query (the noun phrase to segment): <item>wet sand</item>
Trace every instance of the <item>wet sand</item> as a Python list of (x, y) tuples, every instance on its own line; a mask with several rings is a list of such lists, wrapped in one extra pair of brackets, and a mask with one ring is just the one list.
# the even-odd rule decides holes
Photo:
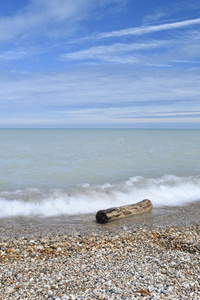
[(167, 207), (155, 208), (149, 213), (142, 214), (122, 219), (103, 225), (96, 223), (95, 214), (80, 215), (74, 216), (62, 216), (45, 218), (41, 217), (16, 217), (0, 219), (0, 237), (12, 238), (13, 237), (18, 238), (24, 236), (29, 236), (40, 235), (44, 236), (55, 235), (63, 235), (71, 233), (98, 233), (106, 231), (114, 232), (121, 231), (124, 227), (132, 229), (144, 228), (148, 228), (152, 229), (158, 227), (165, 228), (168, 226), (180, 226), (196, 224), (200, 221), (200, 201), (184, 206), (174, 207)]

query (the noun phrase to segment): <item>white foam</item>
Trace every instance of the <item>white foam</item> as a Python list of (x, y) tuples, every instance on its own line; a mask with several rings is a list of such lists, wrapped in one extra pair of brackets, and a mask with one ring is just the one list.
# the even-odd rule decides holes
[(22, 190), (14, 192), (4, 191), (0, 193), (0, 217), (40, 215), (45, 217), (49, 216), (68, 215), (95, 213), (97, 210), (117, 206), (134, 203), (146, 198), (150, 199), (152, 202), (154, 207), (165, 206), (176, 206), (183, 205), (195, 201), (200, 200), (200, 177), (179, 177), (172, 175), (165, 175), (165, 176), (157, 178), (132, 177), (127, 181), (111, 184), (107, 183), (103, 185), (93, 186), (87, 184), (68, 190), (55, 189), (47, 192), (36, 189), (32, 189)]

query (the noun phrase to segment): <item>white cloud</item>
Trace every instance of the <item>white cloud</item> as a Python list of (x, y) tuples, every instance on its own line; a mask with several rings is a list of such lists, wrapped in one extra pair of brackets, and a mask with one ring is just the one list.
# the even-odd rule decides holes
[[(100, 1), (100, 3), (94, 0), (31, 0), (29, 4), (25, 6), (22, 10), (15, 15), (7, 17), (0, 17), (0, 42), (6, 42), (14, 39), (18, 37), (22, 40), (34, 35), (35, 34), (37, 38), (42, 35), (47, 35), (56, 37), (61, 37), (72, 34), (77, 28), (77, 24), (84, 19), (93, 13), (98, 8), (102, 6), (112, 4), (116, 7), (122, 7), (119, 0), (114, 0)], [(121, 3), (125, 5), (128, 2), (125, 0)]]
[[(193, 31), (186, 31), (185, 34), (175, 35), (169, 39), (145, 40), (141, 39), (140, 38), (141, 42), (130, 43), (129, 41), (122, 43), (118, 43), (108, 44), (90, 47), (76, 51), (71, 51), (61, 55), (58, 57), (62, 60), (68, 62), (72, 61), (93, 62), (97, 64), (104, 62), (115, 63), (131, 63), (151, 66), (164, 67), (172, 67), (171, 62), (182, 61), (184, 64), (184, 61), (198, 61), (200, 48), (200, 44), (197, 35), (197, 30), (195, 30), (195, 34)], [(155, 49), (155, 51), (151, 50)]]
[(145, 22), (152, 22), (157, 21), (162, 18), (164, 17), (168, 17), (177, 15), (180, 13), (181, 13), (183, 17), (185, 12), (187, 17), (189, 11), (191, 14), (191, 12), (195, 13), (200, 9), (200, 5), (199, 0), (189, 0), (191, 1), (185, 0), (174, 0), (172, 4), (171, 2), (170, 5), (166, 0), (166, 3), (162, 3), (162, 6), (155, 6), (157, 7), (153, 9), (153, 13), (151, 13), (145, 16), (143, 20)]
[(152, 41), (144, 43), (123, 43), (118, 43), (110, 45), (99, 46), (93, 47), (83, 50), (72, 52), (67, 53), (62, 55), (60, 55), (60, 59), (65, 60), (85, 60), (90, 59), (106, 61), (119, 63), (120, 62), (126, 63), (137, 62), (139, 61), (139, 58), (135, 55), (130, 55), (132, 54), (127, 55), (128, 52), (133, 52), (141, 50), (146, 50), (156, 48), (160, 48), (170, 44), (172, 42), (168, 41), (164, 41), (162, 40), (158, 41), (152, 40)]
[(176, 59), (178, 60), (172, 60), (172, 62), (178, 63), (182, 63), (195, 64), (200, 64), (200, 61), (185, 60), (180, 60)]
[(29, 75), (18, 77), (2, 77), (0, 81), (1, 99), (1, 104), (0, 119), (19, 118), (41, 119), (54, 120), (65, 119), (70, 122), (93, 122), (93, 120), (102, 123), (104, 119), (120, 120), (124, 117), (133, 117), (151, 118), (152, 122), (159, 116), (166, 119), (167, 115), (163, 115), (170, 111), (169, 117), (176, 119), (177, 111), (183, 112), (180, 116), (185, 118), (184, 113), (188, 111), (192, 112), (199, 111), (200, 80), (199, 71), (194, 71), (182, 72), (182, 70), (156, 70), (146, 68), (141, 71), (128, 66), (121, 68), (108, 68), (96, 67), (79, 70), (73, 70), (63, 73), (54, 73), (50, 75), (38, 75), (33, 76)]
[(39, 30), (41, 34), (42, 30), (46, 30), (45, 26), (50, 23), (59, 23), (65, 20), (73, 21), (73, 22), (77, 21), (85, 16), (85, 10), (88, 4), (88, 0), (82, 0), (84, 1), (76, 0), (78, 1), (66, 0), (32, 0), (21, 12), (16, 15), (9, 17), (5, 17), (0, 19), (0, 41), (6, 41), (14, 38), (20, 35), (23, 39), (23, 34), (30, 34), (31, 30)]
[(0, 53), (0, 60), (12, 60), (21, 59), (25, 57), (26, 55), (27, 57), (27, 51), (6, 51), (8, 52), (4, 52)]
[(0, 52), (0, 60), (8, 61), (23, 59), (27, 57), (28, 56), (37, 55), (42, 53), (42, 51), (38, 51), (34, 50), (35, 51), (29, 50), (10, 50), (12, 51), (8, 51)]
[(175, 29), (182, 28), (194, 25), (199, 25), (200, 23), (200, 18), (196, 18), (198, 19), (189, 20), (178, 22), (171, 23), (165, 24), (156, 25), (148, 26), (143, 26), (134, 28), (130, 28), (123, 30), (109, 32), (100, 34), (95, 37), (101, 39), (104, 38), (110, 38), (127, 36), (132, 35), (142, 35), (155, 32), (166, 30), (170, 30)]

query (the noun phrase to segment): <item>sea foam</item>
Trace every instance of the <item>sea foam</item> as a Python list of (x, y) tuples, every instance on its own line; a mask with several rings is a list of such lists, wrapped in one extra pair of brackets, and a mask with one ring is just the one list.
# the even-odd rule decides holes
[(147, 198), (151, 200), (154, 207), (187, 205), (188, 203), (200, 200), (200, 176), (183, 177), (179, 177), (172, 175), (164, 175), (166, 176), (156, 178), (132, 177), (128, 180), (112, 184), (107, 183), (102, 185), (95, 185), (83, 184), (71, 189), (52, 189), (47, 191), (39, 189), (29, 189), (13, 191), (2, 191), (0, 194), (0, 218), (15, 216), (34, 216), (34, 215), (46, 217), (51, 216), (85, 214), (94, 213), (100, 209), (105, 209), (111, 207), (135, 203)]

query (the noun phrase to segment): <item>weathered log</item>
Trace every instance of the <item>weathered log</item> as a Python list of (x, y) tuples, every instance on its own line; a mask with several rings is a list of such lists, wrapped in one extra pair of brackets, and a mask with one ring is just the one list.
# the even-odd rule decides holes
[(133, 215), (147, 212), (151, 211), (153, 207), (151, 201), (147, 199), (145, 199), (135, 204), (127, 205), (119, 207), (115, 207), (103, 210), (99, 210), (96, 215), (96, 219), (98, 223), (100, 223), (104, 224), (111, 221), (129, 216)]

